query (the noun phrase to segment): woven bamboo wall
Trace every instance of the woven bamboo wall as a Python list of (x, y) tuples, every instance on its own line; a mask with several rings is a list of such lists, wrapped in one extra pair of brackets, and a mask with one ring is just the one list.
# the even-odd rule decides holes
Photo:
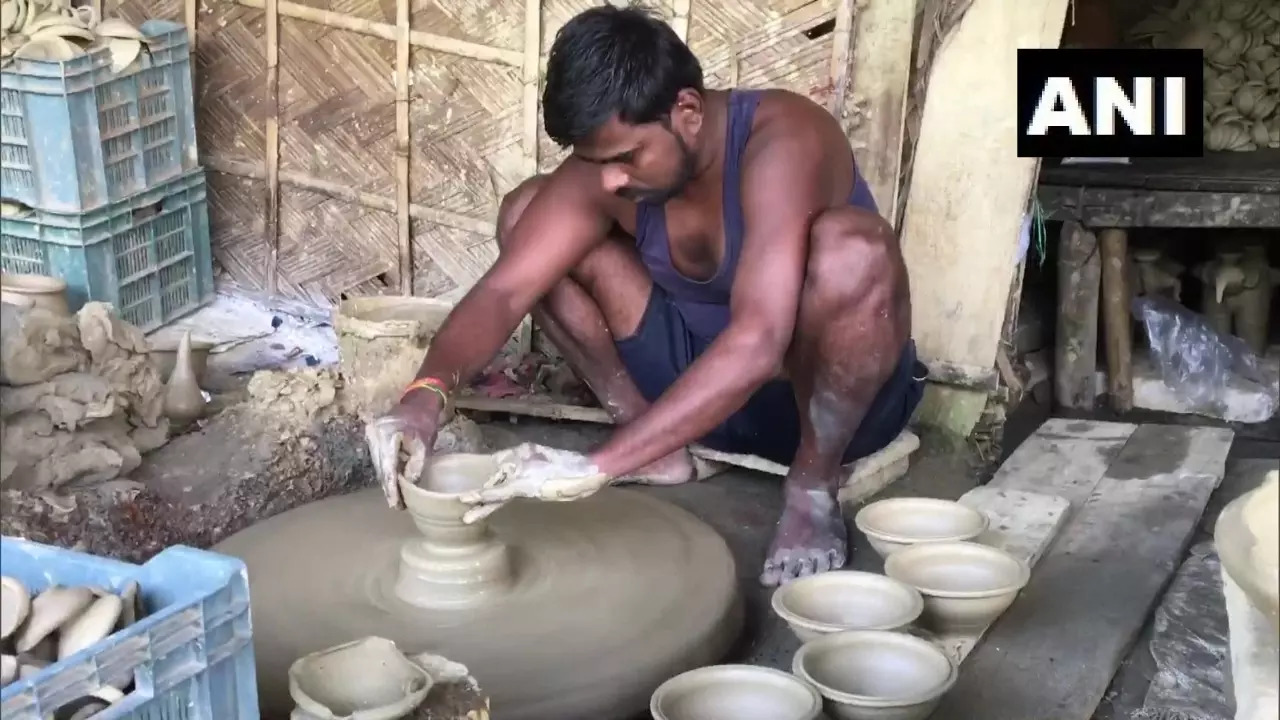
[[(201, 0), (106, 2), (132, 20), (159, 16), (196, 22), (200, 153), (209, 173), (210, 210), (215, 255), (226, 280), (240, 289), (324, 307), (343, 296), (401, 292), (451, 298), (464, 291), (494, 260), (493, 222), (500, 197), (534, 170), (551, 168), (562, 154), (541, 132), (538, 78), (556, 29), (572, 15), (594, 3), (581, 0)], [(783, 86), (829, 103), (845, 101), (832, 89), (847, 83), (850, 0), (668, 0), (661, 10), (701, 58), (712, 86)], [(410, 282), (401, 284), (401, 268), (409, 269)]]

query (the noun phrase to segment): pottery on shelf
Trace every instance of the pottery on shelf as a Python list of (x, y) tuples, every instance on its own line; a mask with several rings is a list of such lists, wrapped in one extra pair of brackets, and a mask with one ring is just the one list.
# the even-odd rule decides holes
[(68, 587), (54, 585), (36, 595), (32, 602), (28, 618), (17, 638), (14, 646), (18, 653), (27, 653), (47, 639), (54, 631), (86, 609), (94, 599), (92, 591), (86, 587)]
[(673, 677), (660, 685), (651, 697), (650, 710), (653, 720), (814, 720), (820, 717), (823, 700), (814, 688), (792, 675), (769, 668), (745, 665), (717, 665), (692, 670)]
[(123, 609), (123, 602), (120, 596), (109, 593), (96, 598), (84, 612), (60, 628), (58, 642), (58, 660), (65, 659), (103, 639), (112, 633)]
[(1280, 564), (1276, 549), (1280, 541), (1280, 471), (1270, 471), (1261, 486), (1229, 503), (1218, 517), (1214, 532), (1214, 539), (1224, 571), (1243, 592), (1253, 606), (1264, 615), (1276, 630), (1280, 632)]
[[(15, 297), (23, 297), (31, 302), (31, 306), (41, 308), (61, 316), (71, 315), (66, 295), (67, 285), (63, 279), (37, 274), (13, 274), (5, 273), (0, 275), (0, 293), (3, 293), (5, 302)], [(20, 299), (13, 304), (23, 304)]]
[[(175, 343), (151, 340), (148, 355), (159, 371), (162, 382), (168, 382), (171, 377), (177, 362), (178, 351), (181, 340)], [(192, 339), (191, 344), (191, 366), (199, 386), (204, 382), (210, 354), (215, 345), (210, 342)]]
[(1255, 353), (1265, 353), (1268, 337), (1271, 295), (1276, 284), (1280, 279), (1280, 271), (1269, 266), (1264, 245), (1250, 245), (1242, 252), (1222, 250), (1218, 252), (1214, 260), (1196, 267), (1196, 274), (1205, 286), (1201, 309), (1209, 323), (1219, 334), (1239, 336)]
[(423, 701), (432, 685), (432, 678), (424, 669), (405, 656), (392, 641), (377, 637), (368, 637), (307, 655), (294, 662), (288, 671), (289, 691), (295, 707), (290, 720), (396, 720), (410, 715)]
[(840, 570), (801, 578), (782, 585), (772, 595), (771, 604), (773, 611), (786, 622), (802, 643), (830, 633), (852, 630), (873, 630), (900, 631), (909, 627), (923, 612), (924, 600), (916, 589), (899, 581), (879, 574), (858, 571)]
[(460, 493), (481, 488), (498, 470), (494, 456), (485, 454), (453, 453), (432, 458), (418, 484), (401, 477), (400, 488), (406, 507), (421, 536), (404, 542), (400, 554), (400, 566), (394, 591), (401, 600), (423, 608), (444, 608), (468, 606), (509, 588), (514, 580), (508, 548), (492, 531), (486, 521), (463, 523), (462, 516), (470, 508), (459, 500)]
[(971, 542), (949, 542), (915, 545), (891, 555), (885, 562), (885, 574), (916, 588), (924, 598), (923, 620), (932, 629), (941, 633), (956, 633), (984, 629), (1009, 607), (1030, 578), (1028, 566), (1003, 550)]
[(31, 596), (29, 591), (23, 583), (16, 578), (3, 575), (0, 579), (0, 640), (6, 639), (20, 628), (28, 615), (31, 604)]
[(203, 416), (206, 403), (204, 395), (198, 383), (191, 355), (191, 338), (189, 330), (183, 336), (178, 346), (174, 369), (166, 385), (163, 407), (166, 417), (179, 425), (189, 423)]
[(955, 665), (938, 647), (926, 640), (906, 634), (881, 631), (852, 631), (826, 635), (803, 644), (793, 657), (792, 672), (814, 687), (826, 701), (827, 713), (842, 720), (923, 720), (933, 712), (943, 694), (955, 684), (958, 674)]
[(1137, 296), (1163, 296), (1180, 302), (1182, 289), (1180, 276), (1186, 269), (1165, 257), (1159, 250), (1148, 248), (1141, 248), (1132, 251), (1132, 281), (1133, 294)]
[(983, 513), (958, 502), (932, 498), (903, 497), (882, 500), (865, 505), (855, 516), (855, 526), (866, 535), (873, 548), (885, 558), (909, 546), (926, 543), (966, 541), (977, 537), (987, 529), (988, 519)]

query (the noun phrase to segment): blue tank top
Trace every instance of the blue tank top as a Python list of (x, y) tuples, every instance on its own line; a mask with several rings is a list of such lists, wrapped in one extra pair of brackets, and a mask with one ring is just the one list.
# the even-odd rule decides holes
[[(679, 272), (672, 263), (664, 206), (640, 202), (637, 208), (636, 243), (642, 259), (654, 282), (667, 293), (682, 315), (689, 330), (704, 340), (714, 339), (727, 325), (729, 317), (729, 299), (744, 236), (744, 221), (741, 202), (741, 157), (749, 138), (761, 91), (733, 90), (729, 94), (725, 143), (722, 197), (725, 245), (723, 259), (715, 274), (705, 281), (691, 279)], [(865, 180), (855, 169), (854, 187), (848, 201), (850, 205), (878, 212), (876, 203)]]

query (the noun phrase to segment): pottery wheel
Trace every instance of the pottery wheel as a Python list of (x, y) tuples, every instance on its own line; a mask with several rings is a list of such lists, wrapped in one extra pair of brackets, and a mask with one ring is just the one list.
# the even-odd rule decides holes
[(241, 558), (248, 566), (260, 698), (265, 717), (285, 717), (292, 706), (287, 687), (287, 669), (297, 657), (371, 634), (393, 639), (406, 654), (430, 650), (465, 664), (492, 700), (494, 716), (511, 720), (627, 718), (645, 712), (651, 692), (670, 676), (721, 659), (742, 626), (734, 563), (725, 542), (709, 526), (669, 503), (629, 490), (607, 489), (588, 499), (566, 503), (515, 501), (491, 516), (491, 528), (509, 546), (515, 575), (513, 587), (484, 604), (468, 609), (426, 610), (405, 603), (393, 593), (402, 542), (418, 535), (409, 513), (388, 510), (382, 491), (371, 489), (311, 503), (258, 523), (220, 543), (215, 550)]

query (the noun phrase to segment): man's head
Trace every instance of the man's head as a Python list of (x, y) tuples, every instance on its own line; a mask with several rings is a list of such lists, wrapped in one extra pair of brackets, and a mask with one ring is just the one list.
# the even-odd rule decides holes
[(577, 157), (604, 165), (602, 175), (606, 188), (630, 199), (661, 202), (680, 193), (695, 173), (695, 154), (703, 118), (703, 75), (698, 60), (667, 24), (639, 8), (618, 8), (606, 5), (589, 9), (569, 20), (559, 31), (550, 51), (543, 98), (544, 122), (548, 135), (563, 147), (572, 146)]

